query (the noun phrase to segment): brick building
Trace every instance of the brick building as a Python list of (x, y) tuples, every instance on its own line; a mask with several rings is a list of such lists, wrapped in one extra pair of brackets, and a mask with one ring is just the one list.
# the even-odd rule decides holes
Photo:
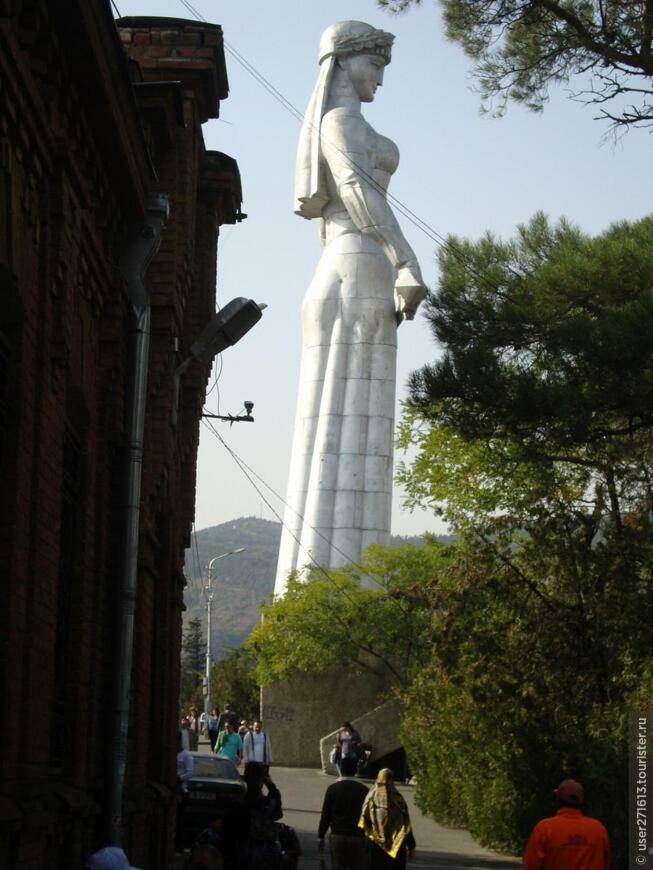
[[(0, 629), (0, 684), (4, 706), (0, 727), (0, 868), (73, 868), (108, 840), (117, 793), (124, 796), (121, 829), (131, 863), (143, 868), (170, 868), (174, 818), (175, 762), (184, 554), (193, 521), (199, 421), (211, 361), (191, 365), (182, 377), (177, 418), (173, 414), (175, 370), (215, 310), (216, 246), (220, 225), (240, 221), (240, 180), (235, 160), (204, 148), (201, 123), (217, 116), (228, 87), (220, 26), (173, 19), (123, 19), (115, 25), (108, 0), (0, 0)], [(142, 463), (132, 418), (140, 390), (145, 391)], [(131, 680), (121, 684), (124, 649), (128, 652), (134, 623)], [(126, 692), (128, 720), (121, 716), (120, 692)], [(137, 554), (137, 572), (129, 579), (130, 553)]]

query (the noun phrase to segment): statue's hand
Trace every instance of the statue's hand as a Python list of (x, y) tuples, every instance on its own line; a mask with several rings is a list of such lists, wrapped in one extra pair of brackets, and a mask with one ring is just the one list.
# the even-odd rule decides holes
[(427, 289), (424, 285), (418, 268), (403, 267), (398, 270), (395, 286), (395, 292), (397, 299), (397, 319), (398, 325), (403, 320), (413, 320), (418, 307), (427, 295)]

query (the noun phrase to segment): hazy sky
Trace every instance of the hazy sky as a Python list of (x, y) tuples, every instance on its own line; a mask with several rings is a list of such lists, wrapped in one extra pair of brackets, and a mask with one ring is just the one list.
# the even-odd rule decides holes
[[(592, 120), (593, 109), (568, 100), (563, 88), (556, 89), (544, 112), (538, 115), (512, 105), (503, 120), (481, 115), (467, 60), (459, 47), (445, 41), (438, 4), (431, 0), (401, 17), (380, 11), (374, 0), (234, 0), (228, 4), (196, 0), (192, 3), (205, 19), (223, 26), (226, 41), (295, 106), (304, 112), (317, 75), (317, 50), (321, 32), (333, 22), (348, 18), (363, 20), (396, 34), (393, 59), (374, 103), (363, 108), (373, 126), (398, 144), (402, 159), (389, 191), (442, 236), (451, 233), (476, 238), (487, 230), (506, 238), (539, 208), (555, 219), (564, 215), (589, 233), (598, 233), (614, 221), (639, 218), (649, 212), (647, 180), (651, 143), (646, 131), (632, 131), (615, 146), (604, 123)], [(247, 220), (237, 226), (223, 228), (218, 248), (218, 298), (221, 306), (238, 295), (269, 303), (262, 320), (238, 345), (223, 354), (219, 385), (219, 413), (240, 413), (244, 399), (254, 401), (255, 424), (215, 424), (228, 445), (274, 490), (285, 498), (301, 347), (300, 314), (302, 298), (320, 254), (316, 224), (292, 213), (293, 172), (299, 123), (227, 52), (230, 97), (221, 104), (221, 118), (204, 125), (206, 148), (225, 152), (239, 161)], [(213, 434), (203, 426), (199, 457), (196, 526), (200, 529), (246, 515), (276, 518)], [(399, 329), (398, 401), (404, 397), (407, 374), (438, 354), (424, 320), (419, 318)], [(192, 16), (179, 0), (115, 0), (121, 15)], [(400, 216), (404, 232), (418, 254), (427, 285), (438, 286), (433, 241)], [(413, 534), (442, 528), (432, 516), (404, 511), (397, 490), (393, 510), (393, 533)], [(282, 516), (283, 505), (261, 482), (257, 482), (274, 509)], [(206, 410), (218, 411), (213, 372)]]

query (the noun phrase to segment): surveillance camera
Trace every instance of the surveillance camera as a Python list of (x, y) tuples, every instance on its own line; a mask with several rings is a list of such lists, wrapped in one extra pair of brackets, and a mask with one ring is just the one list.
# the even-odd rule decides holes
[(247, 415), (251, 415), (254, 405), (254, 403), (250, 401), (246, 401), (245, 400), (244, 405)]

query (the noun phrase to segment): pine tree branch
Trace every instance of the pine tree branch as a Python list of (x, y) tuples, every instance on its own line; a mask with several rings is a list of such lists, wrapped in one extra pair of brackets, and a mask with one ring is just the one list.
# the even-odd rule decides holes
[(631, 68), (643, 70), (648, 75), (653, 75), (653, 63), (647, 63), (641, 55), (624, 53), (613, 48), (609, 45), (598, 40), (592, 35), (579, 18), (554, 0), (532, 0), (533, 4), (547, 10), (559, 20), (564, 22), (575, 32), (583, 46), (589, 50), (612, 63), (623, 64)]

